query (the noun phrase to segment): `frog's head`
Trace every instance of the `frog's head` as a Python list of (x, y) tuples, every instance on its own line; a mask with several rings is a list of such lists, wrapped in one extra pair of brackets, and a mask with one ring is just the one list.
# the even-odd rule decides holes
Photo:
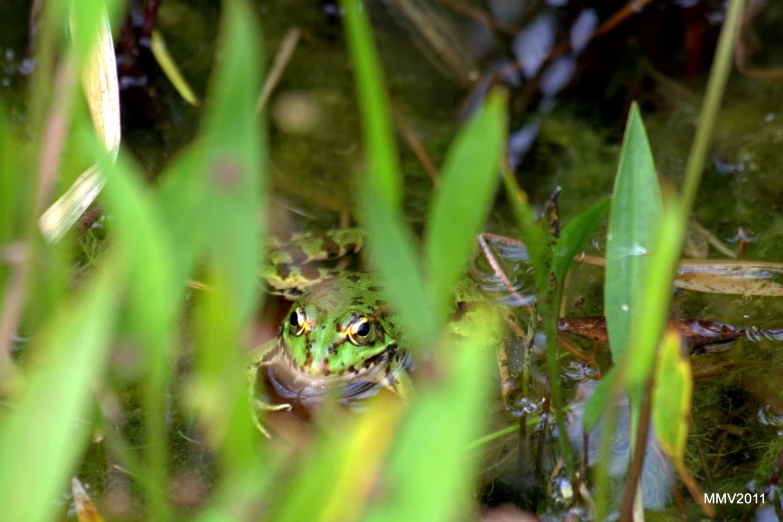
[(318, 379), (330, 379), (348, 376), (352, 377), (370, 374), (392, 359), (398, 350), (398, 342), (388, 308), (383, 299), (382, 289), (366, 276), (356, 274), (324, 281), (306, 292), (295, 301), (279, 332), (279, 342), (285, 357), (291, 364), (292, 369), (301, 374)]

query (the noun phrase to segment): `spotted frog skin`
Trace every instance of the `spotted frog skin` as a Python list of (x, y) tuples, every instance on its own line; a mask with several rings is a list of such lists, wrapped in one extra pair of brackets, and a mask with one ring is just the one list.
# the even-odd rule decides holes
[[(397, 317), (386, 302), (384, 288), (373, 274), (348, 272), (312, 266), (311, 261), (333, 260), (358, 251), (363, 246), (363, 235), (359, 229), (347, 229), (316, 235), (302, 235), (283, 245), (274, 246), (269, 253), (269, 264), (263, 276), (271, 291), (295, 300), (284, 321), (280, 324), (276, 338), (252, 351), (248, 376), (253, 394), (258, 371), (265, 366), (278, 366), (294, 377), (294, 384), (323, 388), (360, 381), (383, 386), (406, 401), (412, 390), (410, 377), (407, 372), (408, 344)], [(455, 287), (455, 319), (461, 319), (471, 307), (471, 299), (481, 298), (477, 286), (471, 279)], [(291, 404), (272, 405), (256, 400), (256, 408), (263, 410), (291, 409)], [(505, 379), (508, 373), (506, 365), (501, 365), (501, 377)]]

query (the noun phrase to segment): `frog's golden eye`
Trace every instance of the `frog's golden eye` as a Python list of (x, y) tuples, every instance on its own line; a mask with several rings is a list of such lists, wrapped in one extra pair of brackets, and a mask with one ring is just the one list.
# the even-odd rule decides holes
[(303, 308), (297, 307), (296, 309), (291, 311), (289, 318), (290, 332), (295, 336), (301, 335), (304, 331), (305, 320)]
[(371, 339), (372, 333), (372, 329), (368, 319), (363, 317), (351, 324), (351, 325), (348, 331), (348, 336), (351, 343), (357, 346), (361, 346), (367, 344)]

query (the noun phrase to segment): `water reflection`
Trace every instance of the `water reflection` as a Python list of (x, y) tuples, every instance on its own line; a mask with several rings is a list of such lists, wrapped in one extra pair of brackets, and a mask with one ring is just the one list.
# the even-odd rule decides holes
[[(651, 421), (641, 478), (641, 487), (644, 509), (663, 510), (669, 503), (672, 488), (669, 478), (674, 476), (672, 469), (653, 437), (654, 430)], [(631, 418), (628, 398), (625, 398), (616, 404), (616, 425), (608, 463), (602, 461), (600, 465), (606, 465), (610, 477), (622, 484), (629, 465), (631, 442)], [(572, 404), (568, 428), (568, 437), (574, 447), (582, 451), (583, 419), (586, 405), (598, 385), (598, 381), (585, 381), (582, 386), (585, 398)], [(588, 446), (588, 466), (595, 466), (600, 456), (600, 448), (604, 434), (604, 420), (603, 418), (589, 435)], [(615, 486), (612, 490), (620, 499), (624, 491), (624, 487)]]
[(574, 54), (579, 55), (586, 47), (592, 38), (599, 21), (598, 16), (594, 9), (584, 9), (579, 15), (569, 31), (571, 47)]
[[(499, 242), (489, 241), (490, 248), (512, 288), (528, 303), (534, 302), (535, 290), (532, 268), (527, 250), (518, 246)], [(499, 304), (510, 306), (520, 306), (518, 298), (510, 293), (507, 284), (493, 268), (484, 256), (478, 255), (472, 268), (472, 275), (484, 292), (495, 295)]]
[(567, 54), (554, 59), (546, 68), (541, 77), (539, 83), (539, 88), (545, 100), (553, 100), (556, 95), (570, 82), (576, 69), (576, 61), (573, 55)]
[(512, 44), (513, 53), (520, 65), (524, 76), (529, 79), (537, 75), (548, 56), (554, 46), (557, 30), (557, 24), (554, 15), (551, 11), (544, 11), (525, 27), (515, 38)]

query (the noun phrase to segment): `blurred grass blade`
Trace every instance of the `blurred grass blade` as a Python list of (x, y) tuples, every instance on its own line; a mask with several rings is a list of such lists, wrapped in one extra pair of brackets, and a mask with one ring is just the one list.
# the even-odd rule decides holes
[(527, 247), (531, 265), (534, 271), (534, 277), (537, 289), (543, 289), (548, 287), (549, 280), (547, 266), (547, 259), (549, 255), (549, 248), (546, 232), (536, 220), (526, 194), (517, 183), (511, 171), (504, 171), (504, 181), (506, 192), (519, 226), (522, 239)]
[(199, 101), (189, 84), (182, 74), (178, 66), (169, 53), (164, 38), (157, 29), (153, 29), (151, 36), (150, 47), (153, 55), (166, 76), (183, 99), (192, 106), (199, 106)]
[(183, 301), (183, 285), (176, 278), (165, 225), (157, 208), (156, 201), (140, 182), (141, 176), (120, 156), (114, 165), (108, 156), (103, 156), (100, 165), (108, 180), (105, 195), (108, 207), (113, 215), (117, 241), (126, 249), (127, 260), (130, 264), (131, 283), (129, 287), (130, 298), (128, 323), (134, 339), (139, 342), (145, 353), (146, 371), (143, 389), (146, 439), (145, 446), (149, 477), (148, 485), (149, 517), (156, 520), (167, 521), (170, 515), (165, 491), (162, 487), (167, 481), (168, 446), (166, 428), (166, 388), (175, 364), (179, 313)]
[(390, 203), (393, 209), (398, 209), (402, 199), (402, 176), (399, 165), (391, 118), (387, 106), (388, 102), (380, 67), (381, 62), (374, 45), (366, 10), (360, 0), (346, 0), (344, 3), (347, 41), (352, 60), (361, 112), (369, 174), (368, 183), (373, 191), (383, 195)]
[(682, 461), (685, 456), (693, 383), (690, 366), (685, 345), (677, 330), (673, 329), (666, 332), (663, 339), (659, 356), (653, 393), (652, 416), (654, 431), (657, 442), (667, 455), (674, 461)]
[(632, 335), (630, 349), (622, 363), (627, 364), (627, 383), (630, 388), (641, 390), (643, 385), (651, 375), (658, 347), (668, 322), (674, 276), (679, 258), (680, 250), (684, 237), (686, 219), (679, 204), (673, 203), (666, 206), (662, 219), (656, 228), (654, 241), (648, 267), (644, 279), (636, 284), (638, 291), (643, 298), (632, 314)]
[[(380, 490), (375, 496), (376, 502), (371, 508), (366, 519), (372, 522), (410, 520), (425, 520), (431, 522), (459, 520), (469, 511), (470, 492), (476, 476), (481, 455), (477, 452), (466, 450), (470, 443), (485, 431), (490, 408), (488, 403), (492, 386), (487, 384), (494, 381), (494, 333), (501, 326), (488, 317), (476, 320), (478, 328), (456, 345), (450, 345), (440, 352), (449, 356), (438, 381), (423, 384), (417, 388), (417, 396), (398, 435), (394, 449), (387, 463), (387, 474), (379, 483)], [(486, 308), (478, 307), (476, 313), (488, 312)]]
[(368, 19), (358, 0), (349, 0), (345, 3), (346, 15), (346, 35), (355, 71), (367, 156), (368, 172), (363, 184), (365, 188), (359, 203), (363, 221), (371, 238), (379, 238), (369, 244), (373, 258), (386, 282), (390, 298), (399, 312), (414, 346), (421, 346), (435, 340), (435, 324), (415, 250), (413, 234), (405, 223), (400, 210), (402, 179), (398, 163), (396, 147), (377, 55), (372, 39)]
[(220, 30), (221, 38), (221, 55), (213, 76), (209, 102), (202, 131), (205, 140), (200, 146), (206, 150), (200, 181), (203, 186), (204, 206), (197, 210), (205, 215), (199, 219), (208, 231), (210, 257), (216, 268), (222, 271), (236, 305), (236, 312), (243, 321), (251, 318), (258, 303), (258, 264), (261, 257), (261, 240), (266, 229), (265, 215), (262, 211), (261, 197), (267, 193), (264, 167), (266, 159), (266, 142), (255, 107), (256, 97), (261, 85), (260, 27), (256, 23), (255, 14), (246, 2), (236, 0), (225, 4)]
[(103, 370), (106, 360), (125, 278), (122, 259), (113, 254), (106, 261), (102, 269), (79, 297), (61, 305), (44, 331), (33, 343), (38, 357), (34, 364), (30, 364), (29, 379), (25, 392), (0, 420), (0, 503), (3, 519), (30, 522), (49, 522), (60, 509), (55, 502), (68, 487), (68, 479), (76, 470), (77, 462), (90, 435), (90, 388)]
[[(82, 84), (92, 119), (96, 134), (112, 157), (116, 157), (120, 145), (121, 135), (118, 81), (114, 50), (108, 14), (104, 9), (99, 8), (97, 12), (100, 16), (97, 29), (97, 35), (91, 46), (84, 65)], [(104, 181), (97, 166), (94, 165), (78, 177), (69, 189), (42, 214), (39, 220), (39, 226), (45, 238), (51, 242), (58, 242), (93, 202), (103, 187)], [(78, 39), (80, 34), (78, 30), (73, 32)], [(82, 27), (84, 22), (75, 25)]]
[(324, 436), (311, 447), (302, 467), (281, 499), (279, 499), (270, 520), (283, 522), (304, 520), (327, 522), (347, 522), (359, 520), (375, 493), (374, 486), (381, 483), (381, 473), (396, 435), (403, 413), (403, 405), (397, 398), (382, 394), (372, 401), (368, 409), (354, 425), (346, 427), (339, 437)]
[(386, 283), (386, 289), (395, 308), (399, 313), (413, 347), (424, 347), (436, 339), (436, 323), (425, 290), (425, 282), (419, 269), (418, 256), (413, 247), (415, 239), (410, 229), (404, 222), (399, 212), (391, 208), (390, 203), (378, 194), (369, 191), (363, 198), (361, 206), (364, 216), (364, 224), (372, 238), (380, 238), (370, 244), (375, 262)]
[(252, 421), (246, 377), (247, 355), (241, 348), (244, 344), (243, 335), (247, 326), (236, 311), (237, 306), (230, 291), (230, 285), (225, 282), (226, 275), (223, 271), (209, 270), (204, 279), (210, 283), (211, 290), (197, 294), (193, 313), (196, 337), (195, 375), (191, 377), (187, 387), (188, 403), (197, 413), (213, 447), (219, 449), (221, 457), (220, 463), (222, 471), (238, 478), (244, 475), (243, 471), (253, 470), (257, 482), (271, 474), (269, 462), (263, 463), (259, 461), (258, 433)]
[(132, 324), (141, 339), (145, 341), (150, 352), (152, 367), (167, 366), (173, 356), (174, 345), (167, 345), (165, 340), (172, 341), (176, 329), (183, 284), (175, 279), (165, 225), (152, 195), (141, 182), (142, 175), (121, 155), (115, 165), (106, 155), (100, 165), (109, 180), (105, 195), (108, 206), (112, 214), (116, 240), (124, 246), (131, 266), (130, 305)]
[(192, 268), (194, 259), (205, 260), (204, 274), (211, 290), (197, 298), (195, 317), (197, 339), (196, 370), (189, 396), (218, 451), (220, 467), (226, 473), (242, 477), (252, 470), (254, 482), (269, 473), (269, 468), (260, 468), (257, 443), (259, 435), (252, 424), (245, 377), (247, 360), (244, 350), (244, 335), (260, 301), (259, 268), (265, 224), (266, 179), (265, 174), (266, 142), (255, 107), (255, 99), (261, 83), (261, 34), (254, 12), (246, 2), (232, 1), (225, 4), (220, 27), (220, 54), (212, 78), (201, 140), (176, 167), (172, 178), (167, 180), (163, 201), (179, 244), (186, 237), (184, 267)]
[(431, 206), (426, 235), (426, 272), (430, 285), (432, 302), (436, 307), (437, 318), (441, 323), (445, 321), (453, 303), (452, 292), (454, 284), (463, 276), (467, 263), (475, 244), (475, 238), (485, 221), (495, 194), (499, 180), (499, 165), (506, 142), (505, 96), (499, 92), (493, 92), (477, 114), (461, 129), (449, 150), (445, 164), (441, 171), (442, 181), (436, 192)]
[(573, 259), (582, 249), (584, 244), (597, 228), (610, 205), (610, 200), (604, 199), (583, 212), (574, 218), (564, 227), (556, 244), (553, 255), (552, 266), (553, 271), (558, 280), (562, 281)]
[(700, 505), (707, 516), (711, 519), (715, 517), (714, 508), (704, 502), (704, 495), (693, 476), (689, 472), (685, 461), (693, 388), (693, 380), (689, 357), (682, 338), (676, 329), (668, 329), (663, 338), (659, 355), (653, 391), (652, 420), (655, 439), (660, 447), (670, 460), (696, 502)]
[(607, 252), (605, 284), (605, 312), (613, 360), (619, 361), (627, 349), (632, 315), (639, 299), (640, 283), (644, 277), (649, 260), (655, 228), (660, 219), (662, 203), (654, 162), (638, 107), (633, 103), (628, 119), (612, 199), (607, 238)]

